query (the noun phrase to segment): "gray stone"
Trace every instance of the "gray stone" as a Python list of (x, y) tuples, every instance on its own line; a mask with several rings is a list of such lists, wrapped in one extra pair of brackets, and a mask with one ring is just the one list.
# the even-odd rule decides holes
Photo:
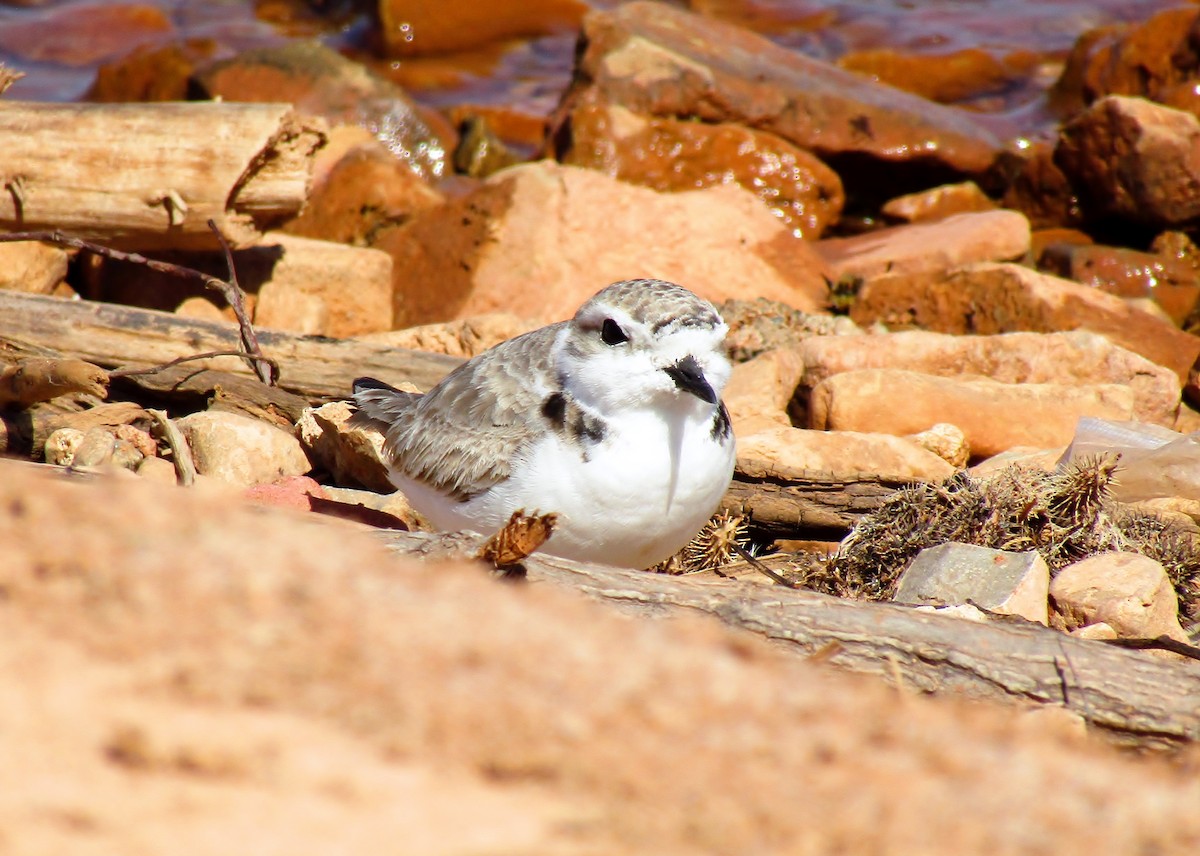
[(1043, 624), (1048, 622), (1049, 568), (1036, 551), (1014, 553), (968, 544), (951, 542), (922, 550), (900, 577), (894, 602), (916, 604), (956, 605), (969, 603), (988, 611), (1019, 616)]

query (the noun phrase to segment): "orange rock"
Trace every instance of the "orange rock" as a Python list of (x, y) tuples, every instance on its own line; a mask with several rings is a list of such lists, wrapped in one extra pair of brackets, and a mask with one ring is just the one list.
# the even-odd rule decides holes
[(850, 51), (839, 58), (837, 64), (841, 67), (936, 102), (952, 103), (1002, 91), (1016, 81), (1026, 76), (1028, 70), (1004, 62), (989, 52), (979, 48), (970, 48), (949, 53), (929, 54), (906, 53), (893, 47)]
[(908, 224), (879, 230), (848, 238), (826, 239), (814, 245), (830, 266), (830, 274), (835, 280), (850, 276), (868, 279), (883, 275), (915, 274), (984, 261), (1002, 261), (1020, 258), (1030, 249), (1030, 232), (1028, 220), (1016, 211), (999, 210), (961, 214), (937, 221)]
[(378, 5), (381, 30), (387, 51), (394, 56), (408, 56), (454, 52), (520, 36), (534, 36), (577, 29), (589, 6), (582, 0), (505, 0), (481, 3), (430, 3), (423, 0), (381, 0)]
[(798, 237), (817, 238), (840, 214), (845, 199), (839, 177), (816, 157), (776, 135), (729, 123), (709, 123), (640, 116), (621, 106), (596, 103), (586, 92), (572, 115), (570, 149), (559, 153), (562, 162), (596, 169), (620, 179), (662, 191), (689, 190), (733, 182), (757, 194)]
[(64, 249), (53, 245), (39, 242), (0, 242), (0, 290), (12, 290), (35, 294), (52, 294), (64, 281), (67, 273), (68, 255)]
[(1165, 101), (1172, 97), (1179, 98), (1180, 89), (1191, 88), (1200, 65), (1200, 59), (1192, 45), (1192, 32), (1200, 12), (1190, 6), (1161, 11), (1140, 23), (1110, 25), (1086, 32), (1077, 41), (1055, 86), (1055, 96), (1067, 112), (1074, 112), (1081, 107), (1109, 94), (1144, 96), (1156, 101)]
[(747, 436), (765, 428), (779, 426), (789, 427), (793, 424), (787, 412), (804, 368), (799, 353), (793, 349), (776, 349), (764, 353), (746, 362), (735, 365), (730, 379), (722, 396), (730, 415), (737, 436)]
[(258, 282), (254, 320), (257, 325), (306, 334), (340, 337), (391, 329), (392, 265), (388, 254), (376, 250), (278, 233), (267, 233), (255, 257), (262, 260), (274, 257), (264, 280), (256, 276), (256, 270), (248, 270), (249, 282)]
[(963, 213), (995, 210), (997, 206), (973, 181), (949, 184), (894, 198), (882, 206), (881, 213), (892, 220), (911, 222), (938, 220)]
[(991, 334), (1018, 331), (1049, 332), (1083, 329), (1103, 334), (1113, 342), (1172, 370), (1183, 382), (1200, 352), (1200, 338), (1180, 331), (1172, 325), (1128, 305), (1125, 301), (1092, 288), (1017, 265), (981, 263), (944, 272), (935, 277), (924, 274), (879, 277), (864, 285), (853, 305), (852, 316), (861, 326), (881, 321), (894, 329), (916, 327), (948, 333)]
[(400, 327), (498, 311), (546, 321), (571, 317), (581, 303), (609, 282), (650, 275), (677, 282), (709, 299), (769, 297), (810, 311), (821, 307), (826, 289), (822, 262), (807, 243), (793, 237), (754, 195), (734, 185), (680, 193), (661, 193), (621, 182), (596, 172), (544, 161), (503, 170), (486, 181), (477, 191), (426, 212), (404, 227), (386, 232), (374, 245), (391, 253), (395, 262), (395, 324)]
[(89, 101), (109, 103), (169, 101), (187, 101), (189, 80), (197, 64), (210, 59), (218, 46), (212, 39), (189, 39), (158, 47), (142, 46), (97, 68), (96, 79), (87, 97)]
[(1135, 638), (1153, 638), (1163, 636), (1187, 643), (1189, 638), (1179, 625), (1177, 596), (1162, 565), (1149, 557), (1135, 553), (1111, 552), (1094, 556), (1064, 567), (1050, 583), (1050, 596), (1055, 610), (1069, 630), (1104, 622), (1120, 637)]
[(1071, 442), (1079, 416), (1093, 416), (1117, 420), (1133, 419), (1133, 392), (1122, 385), (1006, 384), (988, 379), (947, 378), (893, 369), (868, 369), (837, 374), (815, 386), (809, 401), (809, 426), (816, 429), (909, 435), (923, 431), (940, 422), (950, 422), (963, 430), (973, 455), (987, 457), (1017, 446), (1048, 447)]

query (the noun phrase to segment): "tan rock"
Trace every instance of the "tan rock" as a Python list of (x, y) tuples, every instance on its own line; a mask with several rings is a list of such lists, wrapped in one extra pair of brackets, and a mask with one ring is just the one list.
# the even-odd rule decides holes
[(62, 248), (39, 242), (0, 242), (0, 290), (12, 290), (34, 294), (52, 294), (66, 279), (68, 260), (67, 252)]
[(1108, 624), (1104, 622), (1099, 622), (1076, 628), (1069, 631), (1070, 635), (1083, 639), (1105, 641), (1120, 638), (1117, 632)]
[(735, 434), (747, 436), (770, 427), (779, 426), (790, 427), (792, 423), (788, 414), (788, 406), (795, 392), (802, 370), (799, 354), (793, 349), (775, 349), (764, 353), (746, 362), (735, 365), (731, 376), (722, 396), (733, 423)]
[(46, 463), (58, 466), (71, 466), (74, 461), (76, 452), (84, 440), (85, 432), (75, 428), (66, 427), (57, 429), (48, 436), (44, 444), (43, 453)]
[[(389, 555), (374, 537), (231, 499), (135, 482), (49, 478), (0, 459), (0, 585), (7, 594), (0, 676), (0, 800), (10, 855), (97, 853), (199, 856), (228, 852), (285, 853), (574, 854), (750, 853), (776, 851), (951, 854), (1021, 852), (1032, 841), (1053, 842), (1057, 856), (1117, 853), (1193, 856), (1200, 833), (1200, 782), (1191, 770), (1092, 741), (1085, 747), (1018, 727), (1013, 707), (905, 695), (871, 677), (846, 675), (711, 619), (639, 620), (550, 585), (502, 586), (468, 563), (430, 565)], [(767, 781), (775, 799), (755, 798)]]
[(299, 441), (286, 431), (253, 418), (223, 411), (202, 411), (177, 419), (176, 423), (189, 444), (199, 473), (232, 484), (247, 486), (272, 482), (284, 476), (304, 475), (312, 468)]
[(1067, 447), (1062, 446), (1046, 449), (1027, 446), (1017, 446), (982, 460), (968, 469), (969, 474), (977, 478), (987, 478), (1012, 465), (1047, 472), (1053, 472)]
[(1166, 426), (1173, 426), (1180, 403), (1180, 383), (1176, 373), (1112, 342), (1104, 336), (1083, 330), (1057, 333), (1014, 332), (997, 335), (955, 335), (915, 330), (862, 337), (811, 337), (798, 346), (805, 364), (803, 384), (811, 388), (826, 378), (845, 371), (874, 368), (902, 369), (948, 377), (978, 375), (1006, 383), (1120, 384), (1129, 386), (1134, 392), (1134, 412), (1138, 420)]
[(907, 439), (932, 452), (958, 469), (966, 467), (971, 456), (971, 448), (965, 433), (958, 426), (948, 423), (938, 423), (924, 431), (913, 434), (905, 435)]
[(1052, 581), (1049, 590), (1054, 608), (1068, 630), (1103, 622), (1109, 625), (1121, 638), (1153, 638), (1164, 635), (1180, 641), (1189, 641), (1179, 624), (1177, 596), (1162, 565), (1149, 557), (1134, 553), (1112, 552), (1094, 556), (1063, 568)]
[(1030, 224), (1023, 214), (1009, 210), (957, 214), (938, 221), (906, 224), (847, 238), (835, 238), (816, 242), (815, 247), (828, 264), (834, 280), (852, 276), (868, 280), (885, 275), (916, 275), (980, 262), (1013, 260), (1024, 256), (1030, 249)]
[(197, 296), (185, 298), (174, 310), (177, 315), (198, 320), (213, 321), (236, 321), (236, 317), (229, 307), (222, 308), (208, 298)]
[(507, 340), (540, 327), (540, 323), (508, 313), (497, 312), (457, 320), (380, 333), (367, 334), (358, 338), (374, 344), (470, 358)]
[(663, 193), (623, 183), (594, 171), (543, 161), (502, 170), (483, 183), (479, 190), (422, 214), (404, 227), (386, 232), (374, 245), (390, 253), (395, 261), (395, 325), (406, 326), (499, 311), (547, 321), (570, 317), (586, 299), (611, 282), (638, 276), (657, 277), (676, 282), (711, 300), (766, 297), (812, 311), (822, 306), (827, 289), (821, 261), (808, 244), (794, 237), (753, 194), (733, 185), (680, 193)]
[(883, 205), (880, 210), (883, 215), (894, 220), (909, 222), (935, 221), (963, 213), (995, 210), (998, 206), (972, 181), (949, 184), (893, 198)]
[(431, 531), (435, 528), (418, 512), (413, 508), (405, 496), (398, 490), (388, 493), (381, 493), (373, 491), (342, 487), (326, 487), (325, 491), (331, 500), (353, 506), (357, 506), (391, 515), (405, 525), (409, 531)]
[(1079, 417), (1087, 415), (1115, 419), (1131, 419), (1134, 397), (1130, 388), (1118, 385), (1006, 384), (986, 379), (945, 378), (899, 370), (870, 369), (838, 374), (815, 386), (809, 401), (809, 427), (824, 430), (914, 434), (941, 422), (950, 422), (963, 429), (974, 455), (989, 456), (1021, 444), (1044, 447), (1069, 443)]
[(558, 154), (561, 162), (598, 170), (621, 180), (662, 191), (679, 191), (735, 183), (757, 195), (796, 236), (814, 240), (840, 216), (845, 197), (839, 176), (815, 156), (774, 134), (740, 124), (696, 122), (670, 117), (641, 116), (619, 105), (604, 104), (592, 89), (575, 104), (571, 125), (570, 148)]
[(1063, 126), (1054, 158), (1075, 185), (1087, 209), (1096, 217), (1114, 215), (1157, 226), (1187, 224), (1200, 216), (1200, 122), (1194, 114), (1142, 99), (1113, 94), (1100, 100)]
[(278, 254), (268, 276), (259, 287), (254, 319), (257, 325), (298, 333), (341, 337), (391, 329), (392, 260), (387, 254), (373, 249), (353, 247), (276, 232), (264, 236), (264, 244), (258, 249)]
[(174, 464), (160, 457), (146, 457), (137, 465), (136, 474), (150, 481), (165, 485), (176, 485), (178, 480)]
[(778, 474), (817, 472), (835, 477), (869, 475), (898, 481), (913, 480), (934, 482), (943, 480), (953, 474), (954, 468), (941, 458), (903, 438), (885, 434), (872, 434), (844, 431), (833, 432), (815, 431), (789, 427), (778, 427), (737, 439), (738, 467), (751, 460), (760, 468), (765, 464), (769, 470)]
[[(396, 489), (388, 478), (386, 466), (383, 462), (383, 435), (378, 431), (346, 425), (355, 408), (348, 402), (338, 401), (305, 410), (296, 426), (296, 433), (304, 447), (318, 466), (329, 472), (337, 483), (359, 485), (380, 493), (390, 493)], [(417, 391), (410, 385), (405, 385), (408, 391)]]
[(895, 330), (913, 327), (953, 334), (992, 334), (1018, 331), (1049, 332), (1083, 329), (1102, 334), (1118, 345), (1172, 370), (1183, 382), (1200, 352), (1200, 337), (1189, 335), (1154, 317), (1134, 309), (1119, 298), (1094, 289), (1015, 264), (980, 263), (931, 276), (925, 274), (878, 277), (865, 284), (851, 308), (852, 319), (864, 326), (880, 322)]

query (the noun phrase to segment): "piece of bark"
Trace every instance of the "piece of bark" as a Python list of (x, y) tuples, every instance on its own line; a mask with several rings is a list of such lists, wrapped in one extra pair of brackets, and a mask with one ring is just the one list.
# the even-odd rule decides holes
[(747, 517), (754, 528), (770, 538), (838, 540), (863, 516), (877, 509), (884, 498), (910, 482), (864, 475), (855, 478), (834, 476), (818, 473), (779, 472), (778, 468), (749, 459), (740, 459), (733, 480), (721, 504), (721, 510)]
[[(64, 301), (39, 296), (0, 292), (0, 348), (6, 340), (52, 348), (66, 356), (83, 359), (105, 366), (137, 368), (163, 364), (177, 358), (212, 351), (238, 350), (238, 335), (236, 325), (178, 317), (173, 314), (89, 301)], [(259, 340), (266, 355), (279, 363), (281, 388), (312, 400), (348, 399), (354, 377), (371, 375), (394, 385), (406, 381), (426, 390), (463, 361), (452, 357), (373, 345), (352, 339), (338, 340), (259, 330)], [(250, 377), (250, 369), (239, 358), (221, 357), (190, 364), (196, 369), (215, 368)]]
[(320, 119), (300, 117), (289, 104), (248, 104), (224, 102), (121, 104), (64, 104), (0, 101), (0, 231), (56, 230), (116, 247), (191, 249), (213, 249), (219, 246), (206, 223), (211, 217), (234, 246), (253, 242), (262, 232), (294, 216), (303, 205), (311, 178), (313, 155), (326, 139)]
[(104, 370), (90, 363), (75, 359), (48, 359), (35, 357), (22, 360), (14, 364), (0, 368), (0, 407), (24, 407), (71, 393), (82, 393), (95, 396), (102, 399), (107, 397), (108, 375)]
[[(574, 562), (538, 553), (525, 560), (527, 580), (569, 588), (632, 613), (647, 616), (708, 613), (730, 625), (762, 635), (851, 671), (875, 675), (922, 692), (955, 693), (983, 699), (1042, 703), (1071, 710), (1118, 741), (1148, 747), (1172, 747), (1200, 739), (1200, 663), (1166, 662), (1146, 655), (1072, 637), (1028, 622), (1008, 621), (976, 623), (896, 605), (840, 599), (803, 590), (750, 585), (724, 580), (711, 582)], [(476, 555), (485, 538), (474, 534), (388, 533), (380, 535), (397, 552), (435, 559)]]

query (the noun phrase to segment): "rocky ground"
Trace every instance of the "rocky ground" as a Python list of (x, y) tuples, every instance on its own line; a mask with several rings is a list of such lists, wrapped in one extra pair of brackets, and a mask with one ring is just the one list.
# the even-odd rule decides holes
[[(265, 853), (403, 847), (418, 852), (1197, 852), (1194, 770), (1200, 722), (1179, 700), (1195, 690), (1200, 589), (1200, 253), (1200, 136), (1196, 7), (1146, 9), (1142, 18), (1079, 33), (1070, 52), (958, 64), (849, 50), (836, 64), (765, 38), (737, 15), (659, 3), (543, 3), (537, 26), (579, 34), (574, 63), (544, 113), (413, 102), (379, 57), (407, 56), (402, 26), (417, 27), (433, 57), (532, 33), (513, 10), (438, 31), (401, 3), (382, 3), (374, 58), (299, 41), (216, 55), (174, 38), (103, 60), (87, 106), (22, 103), (35, 70), (0, 97), (0, 145), (12, 166), (0, 199), (0, 230), (67, 230), (93, 243), (0, 241), (0, 452), (0, 614), (9, 640), (0, 695), (8, 786), (0, 790), (0, 844), (14, 852), (225, 852), (233, 835)], [(504, 586), (467, 556), (438, 566), (386, 552), (369, 530), (424, 526), (385, 480), (374, 435), (347, 427), (349, 381), (364, 372), (425, 389), (462, 359), (571, 312), (604, 284), (637, 275), (675, 280), (719, 304), (736, 369), (725, 396), (738, 438), (738, 474), (708, 540), (665, 570), (734, 577), (741, 601), (762, 603), (783, 583), (844, 597), (946, 607), (981, 622), (1022, 619), (1083, 639), (1141, 644), (1168, 670), (1170, 756), (1131, 756), (1083, 733), (1084, 722), (1120, 731), (1106, 713), (1069, 699), (1070, 656), (1059, 702), (1029, 710), (916, 697), (901, 663), (880, 659), (891, 686), (835, 672), (712, 621), (631, 619), (539, 585)], [(1036, 87), (1041, 111), (989, 111), (988, 86)], [(729, 561), (728, 540), (755, 545), (770, 576)], [(208, 217), (233, 244), (233, 285)], [(29, 55), (3, 28), (0, 52)], [(182, 267), (147, 266), (138, 252)]]

